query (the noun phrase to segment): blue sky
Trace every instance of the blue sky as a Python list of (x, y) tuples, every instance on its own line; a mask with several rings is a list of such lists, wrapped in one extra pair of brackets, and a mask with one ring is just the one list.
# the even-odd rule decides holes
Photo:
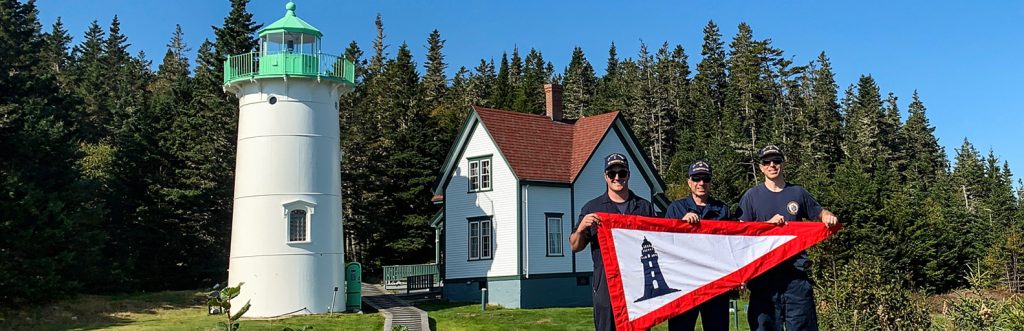
[[(537, 49), (561, 71), (569, 60), (573, 46), (581, 46), (599, 74), (603, 73), (609, 44), (615, 41), (620, 57), (636, 57), (641, 39), (654, 51), (664, 42), (684, 45), (693, 67), (699, 61), (702, 30), (709, 19), (718, 23), (727, 45), (741, 21), (750, 24), (757, 39), (769, 38), (797, 63), (807, 63), (823, 50), (830, 57), (841, 90), (865, 73), (874, 76), (884, 95), (891, 91), (897, 95), (904, 118), (913, 90), (918, 90), (939, 141), (952, 159), (965, 136), (985, 155), (991, 147), (999, 159), (1009, 161), (1016, 179), (1024, 178), (1024, 148), (1018, 147), (1024, 125), (1024, 108), (1018, 101), (1024, 92), (1024, 65), (1020, 60), (1024, 51), (1024, 1), (865, 1), (841, 2), (817, 1), (646, 1), (633, 3), (601, 1), (332, 1), (296, 0), (298, 15), (324, 32), (324, 52), (338, 54), (354, 39), (368, 54), (375, 34), (374, 15), (382, 13), (392, 56), (402, 42), (408, 42), (418, 63), (422, 63), (426, 37), (436, 28), (446, 40), (445, 52), (450, 74), (462, 66), (473, 68), (481, 58), (496, 59), (517, 45), (521, 50)], [(40, 19), (47, 31), (58, 15), (79, 43), (90, 22), (96, 19), (105, 28), (116, 13), (135, 53), (142, 49), (153, 62), (160, 61), (175, 24), (181, 24), (193, 54), (204, 38), (214, 39), (211, 26), (220, 24), (230, 8), (228, 1), (95, 1), (39, 0)], [(284, 15), (284, 1), (254, 0), (249, 7), (257, 22), (268, 24)]]

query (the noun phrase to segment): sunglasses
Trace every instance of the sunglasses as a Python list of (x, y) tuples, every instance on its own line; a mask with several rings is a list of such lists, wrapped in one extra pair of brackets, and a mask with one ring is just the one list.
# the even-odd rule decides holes
[(761, 165), (762, 165), (766, 166), (774, 163), (776, 165), (780, 165), (784, 162), (783, 159), (779, 158), (774, 158), (770, 159), (765, 159), (761, 160)]
[(629, 177), (629, 171), (627, 170), (621, 170), (617, 171), (606, 171), (606, 176), (610, 179), (615, 179), (616, 177), (624, 179)]
[(711, 176), (694, 176), (690, 177), (690, 180), (696, 183), (702, 182), (709, 183), (711, 182)]

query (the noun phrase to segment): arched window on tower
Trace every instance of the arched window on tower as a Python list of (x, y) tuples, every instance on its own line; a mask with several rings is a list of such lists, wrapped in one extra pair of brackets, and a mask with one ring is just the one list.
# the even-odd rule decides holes
[(284, 214), (285, 240), (290, 244), (299, 244), (310, 243), (312, 240), (311, 235), (312, 217), (315, 213), (315, 208), (316, 204), (310, 201), (300, 200), (296, 200), (287, 202), (282, 205)]
[(289, 241), (294, 242), (302, 242), (307, 241), (307, 237), (308, 219), (306, 210), (302, 209), (290, 210), (288, 224), (289, 232)]

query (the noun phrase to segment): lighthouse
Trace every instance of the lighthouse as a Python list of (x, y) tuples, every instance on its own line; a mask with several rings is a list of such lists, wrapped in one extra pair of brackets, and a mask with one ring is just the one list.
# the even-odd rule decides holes
[(651, 242), (645, 236), (641, 246), (641, 262), (644, 267), (644, 274), (645, 282), (644, 295), (633, 302), (639, 302), (670, 293), (679, 291), (668, 286), (662, 274), (658, 261), (659, 257)]
[(248, 300), (252, 306), (244, 317), (272, 317), (293, 314), (313, 314), (344, 310), (344, 297), (334, 301), (337, 289), (344, 295), (344, 267), (340, 170), (339, 97), (354, 88), (354, 64), (346, 58), (321, 53), (322, 32), (295, 15), (296, 4), (288, 2), (284, 17), (259, 31), (259, 49), (250, 53), (229, 55), (224, 64), (224, 90), (235, 94), (239, 101), (239, 117), (229, 273), (229, 287), (245, 282), (233, 305), (240, 308)]

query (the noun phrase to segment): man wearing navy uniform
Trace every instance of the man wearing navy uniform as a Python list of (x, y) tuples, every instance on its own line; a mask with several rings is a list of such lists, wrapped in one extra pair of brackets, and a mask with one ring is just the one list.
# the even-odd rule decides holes
[[(811, 263), (806, 252), (802, 252), (749, 281), (747, 285), (750, 291), (750, 303), (748, 309), (748, 322), (751, 330), (767, 331), (772, 330), (802, 330), (818, 330), (815, 304), (812, 285), (807, 276)], [(760, 171), (764, 174), (765, 182), (746, 190), (739, 203), (739, 220), (744, 221), (759, 221), (783, 226), (789, 221), (818, 220), (830, 227), (838, 223), (837, 217), (831, 212), (822, 208), (805, 188), (785, 182), (783, 173), (785, 157), (781, 149), (773, 145), (769, 145), (760, 150)]]
[[(665, 218), (678, 219), (693, 224), (697, 224), (702, 220), (723, 220), (730, 219), (729, 209), (727, 205), (711, 196), (712, 184), (712, 172), (711, 167), (706, 161), (697, 161), (689, 166), (687, 183), (690, 189), (690, 195), (681, 199), (673, 201), (669, 206)], [(670, 319), (668, 325), (669, 331), (694, 330), (699, 312), (704, 331), (727, 331), (729, 324), (729, 293), (723, 293), (682, 314)]]
[(597, 228), (600, 224), (600, 218), (594, 214), (598, 212), (634, 215), (653, 217), (655, 213), (653, 206), (650, 202), (633, 193), (628, 187), (628, 181), (630, 173), (626, 157), (619, 153), (612, 153), (605, 158), (604, 180), (607, 187), (607, 191), (584, 205), (580, 213), (581, 217), (575, 230), (570, 236), (570, 243), (574, 253), (583, 250), (589, 243), (593, 260), (592, 295), (594, 308), (593, 312), (595, 329), (602, 331), (615, 329), (614, 322), (601, 252), (601, 245), (597, 236)]

